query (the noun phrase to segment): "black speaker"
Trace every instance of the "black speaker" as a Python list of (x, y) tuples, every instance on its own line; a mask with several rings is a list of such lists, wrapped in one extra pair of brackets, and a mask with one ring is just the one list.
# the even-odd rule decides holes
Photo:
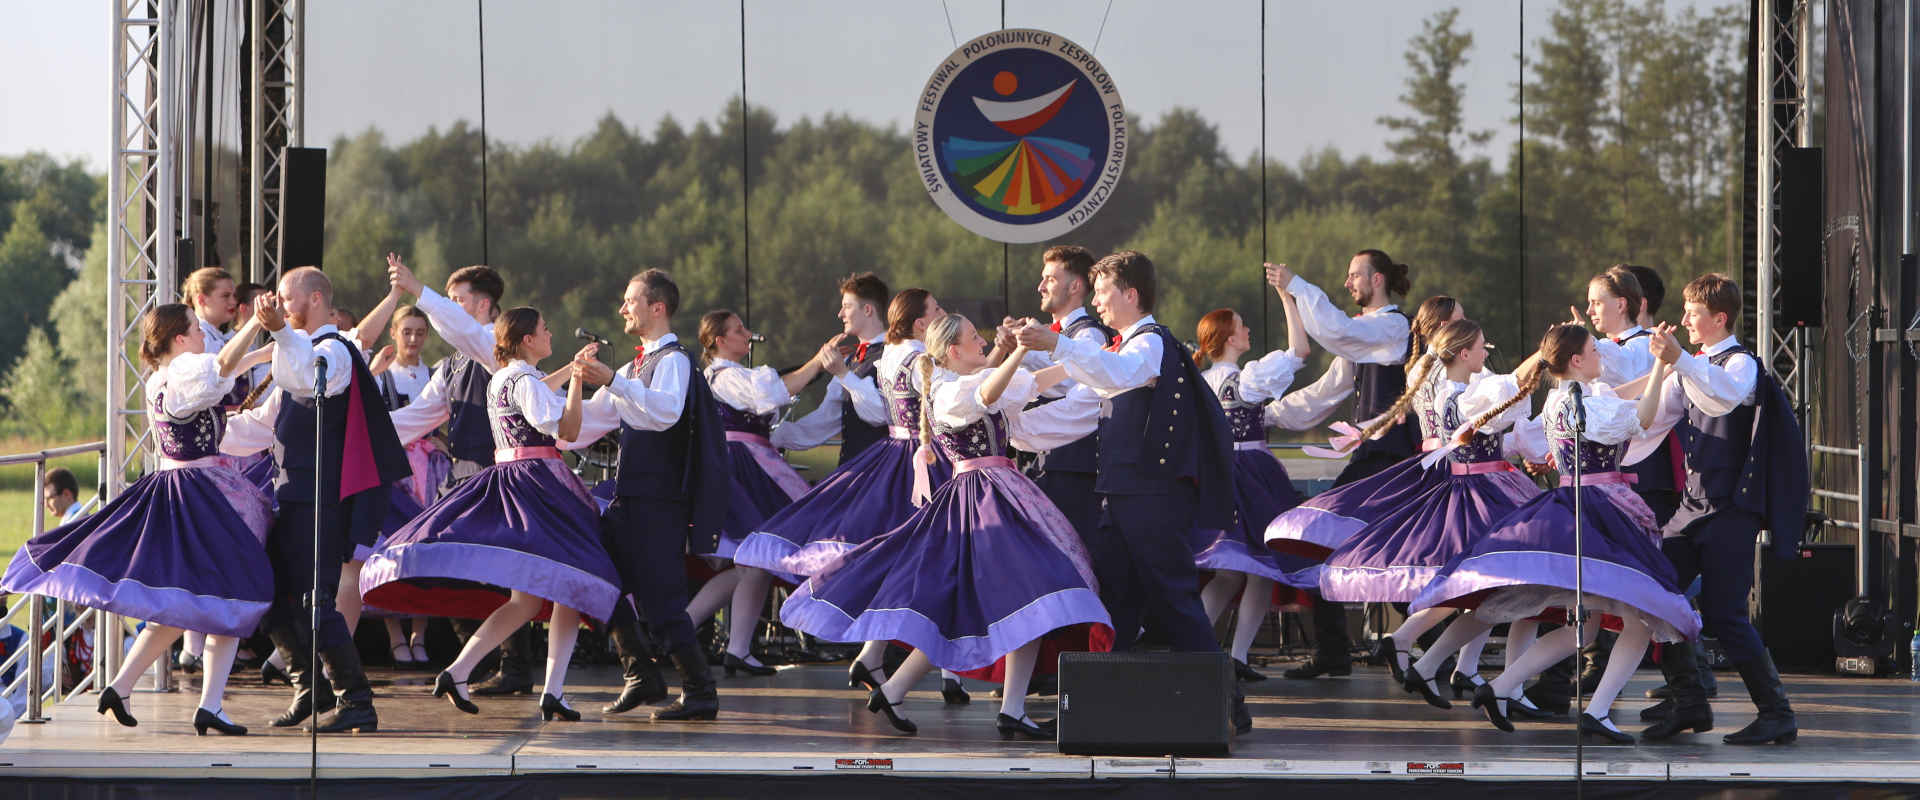
[(282, 164), (281, 266), (283, 271), (304, 266), (323, 267), (324, 215), (326, 188), (326, 150), (322, 148), (289, 148), (284, 149)]
[(1228, 756), (1232, 737), (1231, 708), (1234, 675), (1230, 658), (1224, 653), (1113, 653), (1065, 652), (1059, 657), (1058, 746), (1060, 753), (1076, 755), (1191, 756)]
[(1821, 327), (1824, 287), (1821, 260), (1824, 243), (1823, 165), (1821, 148), (1788, 148), (1780, 154), (1780, 167), (1777, 217), (1780, 231), (1777, 241), (1778, 253), (1780, 309), (1779, 326)]
[(1764, 554), (1757, 559), (1756, 586), (1750, 598), (1750, 610), (1765, 644), (1781, 668), (1816, 669), (1823, 671), (1831, 668), (1836, 653), (1832, 635), (1832, 616), (1854, 596), (1854, 545), (1846, 543), (1803, 543), (1796, 558), (1783, 560)]

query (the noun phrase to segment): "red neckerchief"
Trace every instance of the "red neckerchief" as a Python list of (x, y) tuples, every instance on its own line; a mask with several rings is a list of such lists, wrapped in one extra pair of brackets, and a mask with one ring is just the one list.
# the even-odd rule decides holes
[(868, 350), (869, 344), (864, 341), (858, 344), (855, 353), (855, 361), (864, 361)]
[(1112, 337), (1110, 345), (1105, 349), (1112, 352), (1117, 352), (1120, 350), (1124, 340), (1122, 336), (1117, 334)]
[(1050, 330), (1055, 333), (1062, 333), (1063, 328), (1060, 322), (1056, 321), (1050, 325)]

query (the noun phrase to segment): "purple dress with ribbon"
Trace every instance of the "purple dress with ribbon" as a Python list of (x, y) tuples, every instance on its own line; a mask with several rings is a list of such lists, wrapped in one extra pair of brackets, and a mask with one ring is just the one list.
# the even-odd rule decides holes
[[(880, 393), (887, 402), (890, 421), (889, 438), (865, 449), (773, 516), (741, 542), (734, 555), (735, 563), (803, 576), (810, 575), (867, 540), (898, 525), (915, 511), (912, 500), (915, 479), (914, 456), (917, 449), (922, 403), (917, 378), (919, 359), (927, 357), (917, 341), (889, 348), (888, 356), (901, 352), (900, 361), (885, 356), (883, 363), (894, 368), (880, 371)], [(939, 486), (953, 475), (951, 461), (942, 450), (929, 470), (930, 488)]]
[[(1415, 391), (1410, 410), (1420, 421), (1425, 439), (1420, 452), (1369, 477), (1322, 492), (1274, 518), (1265, 531), (1266, 546), (1279, 551), (1321, 560), (1379, 517), (1410, 502), (1446, 482), (1450, 474), (1444, 466), (1427, 467), (1421, 464), (1424, 452), (1437, 448), (1441, 434), (1429, 426), (1433, 423), (1432, 410), (1437, 374), (1430, 374)], [(1308, 580), (1303, 571), (1289, 574), (1287, 581)], [(1318, 588), (1317, 583), (1293, 583), (1302, 588)]]
[[(1382, 510), (1373, 522), (1333, 551), (1326, 561), (1289, 580), (1297, 584), (1317, 583), (1322, 596), (1337, 602), (1408, 602), (1421, 592), (1447, 562), (1477, 541), (1492, 525), (1541, 492), (1537, 485), (1507, 461), (1502, 431), (1526, 418), (1529, 404), (1523, 401), (1476, 431), (1469, 442), (1427, 455), (1446, 476), (1439, 484), (1410, 502)], [(1511, 376), (1484, 376), (1463, 387), (1450, 381), (1440, 385), (1438, 402), (1423, 409), (1423, 429), (1440, 432), (1442, 438), (1518, 393), (1516, 382)]]
[(538, 429), (516, 397), (517, 388), (544, 408), (542, 412), (556, 422), (555, 405), (565, 400), (537, 382), (544, 374), (520, 360), (495, 372), (488, 389), (488, 411), (496, 447), (495, 462), (445, 494), (387, 540), (364, 564), (360, 586), (367, 603), (401, 613), (483, 619), (507, 600), (506, 589), (518, 590), (573, 609), (590, 618), (606, 621), (621, 593), (619, 576), (599, 539), (599, 512), (591, 496), (561, 458), (553, 436)]
[(239, 637), (251, 635), (273, 599), (272, 569), (262, 543), (272, 522), (270, 498), (240, 473), (233, 458), (218, 453), (226, 422), (219, 404), (231, 381), (220, 378), (212, 355), (182, 353), (148, 379), (148, 417), (161, 455), (160, 468), (136, 480), (97, 513), (31, 538), (15, 555), (0, 582), (0, 591), (48, 595), (80, 605), (198, 632)]
[[(732, 499), (714, 556), (732, 560), (746, 536), (759, 529), (767, 519), (807, 492), (809, 486), (772, 445), (769, 437), (778, 410), (760, 413), (733, 404), (748, 398), (734, 397), (735, 389), (787, 397), (777, 373), (769, 368), (751, 370), (729, 361), (719, 361), (707, 369), (707, 380), (714, 389), (717, 410), (725, 430), (733, 481)], [(776, 571), (775, 576), (790, 583), (798, 583), (798, 576)]]
[(1037, 394), (1031, 373), (1020, 371), (992, 407), (980, 405), (977, 392), (989, 372), (963, 377), (948, 374), (936, 379), (935, 401), (942, 410), (934, 424), (937, 446), (956, 463), (956, 475), (936, 489), (927, 503), (897, 527), (854, 548), (803, 583), (782, 607), (782, 620), (791, 627), (837, 643), (896, 639), (923, 651), (934, 665), (955, 671), (988, 668), (1004, 654), (1059, 629), (1091, 630), (1080, 638), (1111, 642), (1110, 619), (1101, 601), (1088, 552), (1068, 520), (1006, 456), (1008, 414), (1014, 414)]
[[(1190, 535), (1197, 568), (1232, 571), (1279, 580), (1287, 573), (1311, 566), (1311, 561), (1296, 554), (1279, 552), (1262, 544), (1267, 525), (1284, 512), (1302, 501), (1282, 463), (1268, 448), (1263, 404), (1247, 402), (1240, 393), (1241, 372), (1235, 368), (1230, 374), (1221, 376), (1215, 390), (1233, 434), (1235, 449), (1233, 458), (1236, 522), (1226, 530), (1195, 529)], [(1211, 368), (1207, 374), (1210, 382), (1214, 381)]]
[[(1542, 420), (1556, 463), (1561, 466), (1561, 486), (1538, 495), (1495, 523), (1482, 538), (1450, 561), (1412, 603), (1413, 611), (1440, 605), (1475, 609), (1476, 616), (1497, 625), (1573, 605), (1575, 585), (1583, 580), (1587, 607), (1613, 617), (1638, 619), (1649, 626), (1656, 641), (1675, 641), (1696, 636), (1701, 622), (1675, 583), (1673, 566), (1660, 549), (1660, 535), (1650, 508), (1630, 488), (1631, 477), (1619, 471), (1627, 441), (1640, 431), (1634, 403), (1617, 398), (1604, 384), (1594, 384), (1585, 399), (1588, 433), (1577, 445), (1571, 424), (1572, 404), (1564, 385), (1550, 394)], [(1569, 465), (1577, 459), (1582, 473), (1581, 502), (1583, 561), (1575, 559), (1573, 490)]]

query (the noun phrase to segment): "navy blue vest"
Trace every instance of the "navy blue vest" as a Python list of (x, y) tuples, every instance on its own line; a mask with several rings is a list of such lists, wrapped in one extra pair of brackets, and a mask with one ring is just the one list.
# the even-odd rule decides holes
[[(1047, 452), (1043, 464), (1044, 470), (1060, 472), (1093, 474), (1099, 470), (1099, 436), (1097, 430), (1085, 437)], [(1091, 315), (1082, 315), (1064, 327), (1060, 332), (1061, 337), (1075, 338), (1078, 334), (1090, 329), (1100, 330), (1102, 341), (1109, 341), (1116, 333)], [(1060, 398), (1040, 397), (1027, 407), (1032, 408), (1052, 402)]]
[(487, 389), (492, 376), (484, 366), (457, 352), (440, 362), (437, 367), (445, 377), (448, 393), (449, 410), (448, 435), (450, 452), (453, 458), (492, 466), (494, 445), (487, 408)]
[[(886, 424), (874, 425), (868, 423), (858, 415), (850, 395), (841, 407), (842, 444), (838, 463), (845, 464), (868, 447), (886, 438), (888, 431)], [(873, 381), (876, 365), (886, 345), (879, 343), (869, 344), (864, 360), (850, 355), (843, 361), (854, 376), (860, 379)]]
[[(1670, 525), (1681, 525), (1734, 507), (1735, 496), (1752, 440), (1756, 406), (1746, 402), (1724, 416), (1710, 416), (1688, 401), (1685, 417), (1676, 427), (1685, 457), (1686, 473), (1681, 506)], [(1707, 358), (1713, 365), (1723, 367), (1734, 355), (1748, 353), (1744, 348), (1737, 345)]]
[[(1354, 403), (1351, 419), (1356, 423), (1373, 418), (1389, 410), (1405, 391), (1407, 375), (1403, 357), (1402, 364), (1356, 364)], [(1419, 449), (1419, 429), (1415, 420), (1407, 419), (1396, 424), (1379, 438), (1363, 441), (1355, 450), (1353, 460), (1383, 453), (1401, 457), (1410, 456)], [(1410, 355), (1412, 350), (1412, 335), (1410, 331), (1405, 354)], [(1391, 312), (1407, 318), (1404, 312), (1394, 308)]]
[[(279, 467), (275, 485), (275, 497), (282, 502), (315, 502), (315, 426), (317, 419), (314, 397), (298, 398), (282, 389), (283, 397), (275, 421), (274, 460)], [(350, 365), (329, 364), (330, 370), (352, 369), (353, 379), (362, 387), (361, 408), (382, 485), (407, 477), (412, 472), (371, 376), (356, 347), (347, 342)], [(320, 502), (339, 502), (341, 466), (349, 413), (351, 391), (330, 399), (324, 406), (326, 440), (320, 460)], [(336, 332), (313, 337), (315, 347), (328, 339), (346, 342)]]
[[(1655, 491), (1674, 492), (1678, 485), (1674, 474), (1671, 448), (1677, 436), (1671, 433), (1662, 439), (1661, 444), (1639, 462), (1623, 468), (1624, 472), (1638, 476), (1633, 486), (1635, 492), (1643, 495)], [(1638, 338), (1651, 336), (1651, 331), (1644, 328), (1621, 340), (1622, 343)]]
[[(685, 502), (687, 498), (683, 481), (689, 450), (694, 415), (687, 413), (683, 404), (682, 413), (674, 425), (663, 431), (636, 430), (623, 424), (620, 429), (619, 461), (616, 479), (617, 494), (621, 496), (653, 498)], [(642, 359), (631, 378), (649, 386), (660, 362), (670, 354), (678, 353), (688, 360), (689, 380), (698, 375), (692, 369), (692, 357), (677, 340), (657, 348)]]

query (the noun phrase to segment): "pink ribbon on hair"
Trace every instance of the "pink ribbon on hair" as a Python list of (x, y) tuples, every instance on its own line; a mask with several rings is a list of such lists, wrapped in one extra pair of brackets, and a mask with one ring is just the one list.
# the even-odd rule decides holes
[(1328, 447), (1308, 446), (1302, 448), (1302, 452), (1312, 457), (1332, 459), (1345, 458), (1358, 443), (1363, 432), (1349, 422), (1341, 421), (1329, 425), (1329, 429), (1336, 434), (1330, 438)]
[(913, 457), (914, 465), (914, 476), (911, 501), (916, 508), (924, 506), (931, 496), (929, 469), (936, 457), (929, 446), (923, 443), (916, 450)]

